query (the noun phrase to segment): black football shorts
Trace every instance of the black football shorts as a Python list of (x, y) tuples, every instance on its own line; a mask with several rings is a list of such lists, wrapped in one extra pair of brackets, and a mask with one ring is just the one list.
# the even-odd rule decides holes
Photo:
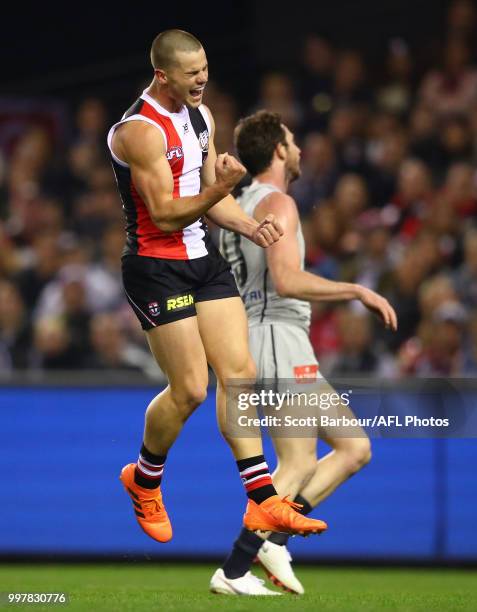
[(122, 260), (122, 271), (123, 283), (127, 299), (145, 331), (155, 327), (181, 319), (196, 315), (195, 303), (199, 302), (240, 296), (231, 269), (218, 250), (214, 247), (209, 254), (199, 258), (188, 260), (163, 259), (134, 255), (125, 255)]

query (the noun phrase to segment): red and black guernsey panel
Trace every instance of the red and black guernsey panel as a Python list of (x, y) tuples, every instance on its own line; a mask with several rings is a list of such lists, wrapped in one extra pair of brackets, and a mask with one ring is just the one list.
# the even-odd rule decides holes
[[(185, 260), (189, 259), (183, 239), (183, 230), (166, 234), (153, 223), (146, 205), (133, 183), (129, 167), (120, 164), (112, 157), (112, 165), (116, 178), (125, 216), (127, 238), (123, 256), (132, 254), (160, 258)], [(170, 118), (160, 114), (144, 100), (140, 98), (127, 112), (123, 118), (124, 119), (133, 115), (142, 115), (153, 121), (162, 128), (167, 138), (167, 145), (168, 153), (180, 148), (182, 143)], [(180, 197), (180, 188), (179, 184), (184, 162), (184, 156), (167, 155), (174, 181), (173, 194), (174, 199)], [(205, 225), (204, 219), (200, 221)]]

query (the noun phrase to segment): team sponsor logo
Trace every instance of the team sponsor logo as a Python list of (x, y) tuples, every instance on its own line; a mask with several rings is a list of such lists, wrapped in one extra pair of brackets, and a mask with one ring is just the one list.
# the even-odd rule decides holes
[(200, 133), (198, 138), (200, 147), (203, 152), (208, 152), (209, 144), (209, 135), (207, 130), (205, 130)]
[(186, 294), (184, 295), (176, 296), (167, 299), (166, 306), (167, 311), (177, 310), (180, 309), (184, 309), (190, 307), (194, 304), (194, 297), (190, 294)]
[(315, 381), (317, 380), (318, 365), (316, 364), (310, 365), (294, 366), (294, 373), (296, 382), (299, 383)]
[(159, 316), (160, 312), (160, 308), (158, 303), (156, 302), (150, 302), (148, 305), (148, 309), (151, 316), (155, 317)]
[(180, 159), (184, 156), (182, 147), (180, 146), (174, 146), (169, 149), (168, 149), (166, 153), (166, 157), (168, 161), (172, 161), (175, 159)]

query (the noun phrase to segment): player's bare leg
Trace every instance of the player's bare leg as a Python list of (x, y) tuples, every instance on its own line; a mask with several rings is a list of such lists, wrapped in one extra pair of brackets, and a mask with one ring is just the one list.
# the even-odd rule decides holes
[(243, 379), (252, 382), (255, 377), (255, 366), (250, 356), (248, 345), (248, 329), (246, 316), (242, 300), (237, 297), (206, 301), (196, 303), (200, 332), (208, 361), (216, 374), (217, 382), (217, 414), (219, 426), (235, 457), (249, 500), (244, 520), (245, 527), (254, 530), (267, 530), (301, 534), (318, 533), (326, 529), (326, 524), (321, 521), (307, 519), (293, 510), (293, 503), (281, 501), (273, 486), (263, 454), (262, 443), (258, 431), (254, 437), (241, 437), (230, 434), (226, 420), (227, 382), (231, 380)]
[(217, 419), (220, 430), (229, 445), (236, 460), (255, 455), (261, 455), (263, 451), (261, 437), (259, 428), (253, 428), (250, 437), (242, 438), (232, 436), (228, 433), (226, 413), (227, 391), (227, 382), (244, 379), (245, 388), (248, 380), (252, 389), (256, 374), (255, 365), (250, 355), (248, 344), (248, 325), (241, 299), (237, 297), (201, 302), (196, 304), (198, 316), (199, 330), (201, 335), (208, 361), (214, 371), (217, 381), (216, 391), (217, 403)]
[(321, 437), (332, 447), (332, 451), (318, 461), (315, 473), (305, 486), (300, 491), (300, 495), (307, 500), (313, 508), (325, 499), (339, 486), (368, 463), (371, 458), (371, 447), (370, 442), (363, 432), (363, 437), (355, 438), (343, 438), (337, 437), (331, 438)]
[[(340, 433), (333, 429), (320, 429), (320, 438), (329, 444), (332, 450), (317, 462), (311, 476), (299, 490), (295, 500), (302, 505), (302, 512), (307, 514), (351, 476), (368, 463), (371, 457), (370, 441), (362, 428), (358, 427), (349, 428)], [(302, 585), (293, 572), (290, 555), (286, 547), (287, 539), (286, 534), (271, 534), (266, 542), (257, 553), (258, 560), (274, 584), (292, 592), (300, 594), (304, 592)], [(286, 480), (288, 474), (296, 473), (295, 454), (299, 453), (304, 439), (277, 438), (273, 439), (277, 455), (281, 457), (281, 468)], [(350, 418), (354, 416), (349, 407), (341, 405), (337, 409), (338, 415)], [(349, 437), (339, 437), (341, 433)]]
[[(365, 465), (371, 458), (370, 442), (362, 428), (348, 428), (345, 432), (336, 432), (336, 428), (320, 430), (320, 438), (329, 444), (332, 450), (318, 461), (316, 457), (317, 447), (315, 438), (297, 438), (275, 437), (273, 441), (279, 465), (273, 475), (274, 483), (278, 492), (282, 493), (284, 487), (290, 487), (296, 494), (294, 500), (302, 505), (301, 512), (308, 515), (316, 505), (325, 499), (341, 484)], [(243, 530), (235, 544), (234, 549), (224, 567), (230, 571), (239, 570), (246, 571), (256, 556), (272, 582), (286, 591), (301, 594), (305, 591), (295, 575), (291, 563), (291, 558), (286, 546), (288, 535), (279, 533), (259, 534), (261, 539)], [(348, 407), (340, 405), (337, 409), (337, 416), (354, 416)], [(298, 484), (293, 488), (292, 482), (295, 477)], [(350, 437), (339, 437), (336, 433), (342, 433)], [(324, 386), (329, 384), (324, 380)]]
[(197, 406), (204, 400), (207, 392), (208, 374), (206, 358), (198, 328), (196, 316), (159, 326), (147, 332), (147, 338), (152, 352), (158, 364), (168, 378), (169, 384), (165, 390), (153, 399), (146, 410), (144, 436), (140, 455), (137, 464), (131, 463), (124, 467), (121, 474), (121, 480), (131, 499), (138, 523), (149, 536), (161, 542), (168, 542), (172, 536), (172, 528), (163, 504), (160, 485), (167, 453), (178, 435), (184, 423)]
[(282, 437), (275, 439), (274, 443), (277, 459), (277, 467), (272, 476), (274, 484), (279, 495), (289, 495), (293, 499), (308, 483), (315, 474), (317, 469), (316, 442), (316, 438), (292, 438)]
[(159, 366), (167, 377), (169, 383), (166, 389), (152, 400), (146, 411), (144, 435), (145, 445), (157, 454), (165, 454), (176, 439), (184, 423), (192, 413), (205, 399), (207, 394), (208, 378), (207, 360), (199, 330), (197, 317), (190, 317), (161, 326), (147, 332), (147, 337), (150, 348)]

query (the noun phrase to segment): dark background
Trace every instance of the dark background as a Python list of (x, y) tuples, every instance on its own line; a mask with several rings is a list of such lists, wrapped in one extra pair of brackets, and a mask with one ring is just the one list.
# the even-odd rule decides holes
[(6, 5), (2, 10), (3, 31), (0, 40), (0, 52), (3, 59), (0, 95), (54, 95), (73, 100), (85, 94), (83, 88), (87, 86), (87, 95), (96, 94), (121, 104), (134, 97), (136, 90), (150, 75), (148, 53), (153, 37), (162, 30), (177, 27), (190, 31), (203, 41), (209, 57), (212, 78), (247, 105), (253, 100), (259, 71), (272, 68), (289, 69), (300, 53), (302, 39), (311, 32), (323, 35), (340, 47), (355, 46), (364, 52), (369, 65), (377, 70), (382, 49), (388, 39), (395, 36), (403, 36), (412, 47), (419, 47), (419, 59), (423, 65), (427, 56), (434, 55), (439, 44), (439, 33), (444, 24), (448, 1), (418, 0), (361, 0), (343, 0), (327, 3), (298, 0), (292, 3), (263, 0), (257, 2), (248, 1), (180, 3), (176, 6), (163, 7), (161, 3), (136, 3), (129, 5), (111, 2), (71, 4), (61, 4), (54, 8), (36, 4), (28, 8), (20, 3)]

